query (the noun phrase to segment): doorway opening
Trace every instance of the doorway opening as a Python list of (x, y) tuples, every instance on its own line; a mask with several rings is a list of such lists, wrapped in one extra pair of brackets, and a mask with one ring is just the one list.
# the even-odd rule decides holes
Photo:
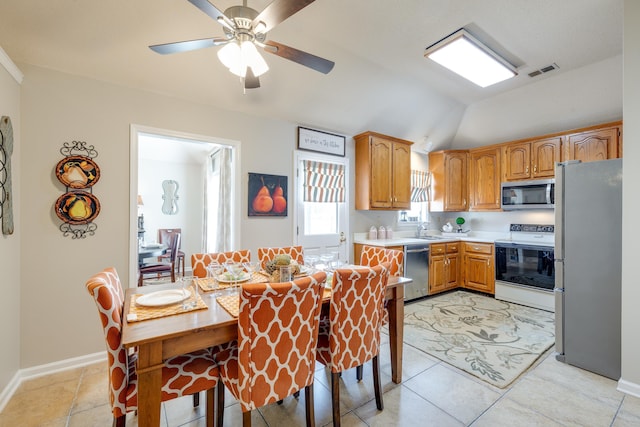
[(234, 196), (240, 173), (240, 142), (211, 137), (133, 125), (131, 131), (131, 188), (130, 192), (131, 208), (130, 233), (130, 284), (136, 283), (139, 263), (139, 247), (158, 243), (160, 229), (181, 229), (181, 251), (185, 253), (185, 268), (189, 272), (191, 254), (231, 250), (240, 241), (239, 226), (236, 222), (240, 201)]

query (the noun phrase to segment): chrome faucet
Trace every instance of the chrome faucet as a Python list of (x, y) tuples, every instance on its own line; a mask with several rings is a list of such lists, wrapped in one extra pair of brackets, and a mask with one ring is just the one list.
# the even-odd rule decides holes
[(420, 223), (417, 228), (415, 235), (417, 238), (421, 237), (421, 233), (422, 231), (427, 229), (424, 223)]

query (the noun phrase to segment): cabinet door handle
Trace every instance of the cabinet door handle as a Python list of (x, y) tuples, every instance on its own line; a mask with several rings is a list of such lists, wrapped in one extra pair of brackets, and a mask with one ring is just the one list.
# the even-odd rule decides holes
[(490, 261), (491, 260), (487, 259), (487, 266), (490, 266)]
[(525, 173), (528, 174), (529, 172), (529, 167), (526, 167)]
[(537, 165), (534, 165), (534, 173), (537, 173)]

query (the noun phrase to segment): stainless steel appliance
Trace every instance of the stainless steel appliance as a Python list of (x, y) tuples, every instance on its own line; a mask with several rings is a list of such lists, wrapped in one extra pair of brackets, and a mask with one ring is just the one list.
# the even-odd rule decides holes
[(501, 183), (501, 206), (503, 210), (543, 209), (554, 209), (555, 183), (554, 179), (547, 179), (545, 180), (533, 180), (527, 181), (505, 182)]
[(426, 296), (428, 295), (429, 271), (429, 243), (417, 244), (406, 245), (404, 249), (404, 258), (405, 262), (404, 269), (404, 275), (414, 280), (405, 286), (405, 301), (408, 301)]
[(559, 163), (556, 168), (556, 180), (557, 188), (555, 257), (556, 275), (556, 359), (616, 380), (620, 379), (621, 369), (621, 275), (622, 159), (615, 159), (588, 163), (574, 162)]
[(495, 289), (495, 298), (545, 310), (554, 311), (555, 304), (553, 291), (555, 284), (554, 251), (554, 225), (518, 224), (510, 224), (510, 238), (495, 241), (495, 272), (496, 276)]

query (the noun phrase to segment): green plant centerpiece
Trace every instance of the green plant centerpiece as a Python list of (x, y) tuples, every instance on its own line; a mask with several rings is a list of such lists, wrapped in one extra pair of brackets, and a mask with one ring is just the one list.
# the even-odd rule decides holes
[(458, 230), (457, 230), (460, 234), (462, 231), (462, 226), (465, 222), (465, 219), (461, 217), (457, 217), (459, 218), (456, 218), (456, 223), (458, 226)]

